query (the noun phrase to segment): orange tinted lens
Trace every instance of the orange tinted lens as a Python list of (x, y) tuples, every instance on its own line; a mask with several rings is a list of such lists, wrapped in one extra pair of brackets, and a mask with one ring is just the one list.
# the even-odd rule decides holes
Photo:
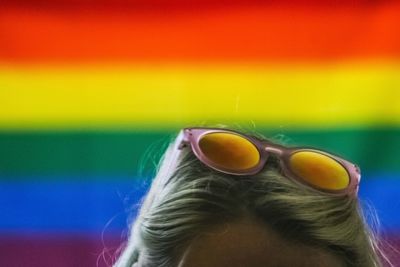
[(207, 158), (219, 166), (225, 168), (232, 170), (245, 170), (253, 167), (257, 165), (260, 159), (260, 155), (258, 149), (248, 140), (238, 135), (229, 133), (210, 133), (201, 137), (199, 144), (201, 150)]
[(350, 179), (348, 173), (344, 167), (335, 160), (325, 155), (319, 153), (308, 151), (301, 151), (297, 152), (290, 157), (290, 165), (291, 169), (294, 173), (302, 178), (309, 183), (318, 187), (325, 189), (338, 190), (345, 189), (349, 184)]

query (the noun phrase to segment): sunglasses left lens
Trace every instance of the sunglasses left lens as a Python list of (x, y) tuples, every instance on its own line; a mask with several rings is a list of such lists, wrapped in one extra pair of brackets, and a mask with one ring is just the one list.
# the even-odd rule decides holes
[(234, 171), (242, 171), (256, 166), (259, 162), (260, 158), (260, 154), (255, 145), (245, 138), (235, 134), (229, 133), (218, 132), (216, 133), (210, 133), (202, 136), (199, 142), (199, 147), (204, 155), (210, 160), (220, 167)]

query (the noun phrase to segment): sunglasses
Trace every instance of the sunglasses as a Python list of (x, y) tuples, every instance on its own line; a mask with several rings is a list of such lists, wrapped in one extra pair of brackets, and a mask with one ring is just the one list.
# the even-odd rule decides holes
[(361, 178), (360, 171), (358, 166), (342, 158), (327, 152), (313, 148), (301, 147), (286, 147), (267, 140), (262, 140), (254, 136), (247, 135), (233, 130), (214, 128), (208, 128), (192, 127), (190, 128), (184, 128), (181, 132), (181, 140), (178, 149), (190, 146), (194, 154), (202, 163), (215, 170), (224, 173), (234, 175), (253, 175), (259, 173), (263, 168), (269, 157), (273, 155), (278, 158), (281, 170), (285, 177), (291, 178), (294, 181), (331, 195), (342, 195), (356, 196), (358, 192), (358, 186)]

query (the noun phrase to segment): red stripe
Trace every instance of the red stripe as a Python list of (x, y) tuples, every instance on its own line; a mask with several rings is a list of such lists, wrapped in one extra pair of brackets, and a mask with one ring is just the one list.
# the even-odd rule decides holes
[(131, 9), (115, 12), (105, 9), (98, 9), (94, 12), (88, 9), (68, 10), (51, 10), (27, 8), (3, 8), (0, 12), (0, 60), (8, 62), (49, 62), (110, 61), (219, 61), (294, 61), (298, 60), (319, 61), (346, 59), (383, 58), (400, 58), (400, 5), (391, 4), (372, 8), (294, 8), (286, 7), (250, 6), (239, 8), (217, 8), (187, 11), (141, 10)]

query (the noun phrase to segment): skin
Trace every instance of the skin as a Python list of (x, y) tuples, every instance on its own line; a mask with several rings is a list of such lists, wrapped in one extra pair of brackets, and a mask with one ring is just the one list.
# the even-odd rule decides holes
[(334, 267), (343, 266), (339, 258), (325, 250), (304, 246), (295, 245), (283, 239), (274, 231), (264, 224), (253, 219), (246, 218), (236, 222), (217, 226), (194, 239), (184, 252), (179, 262), (178, 267), (264, 267), (308, 267), (313, 266)]

